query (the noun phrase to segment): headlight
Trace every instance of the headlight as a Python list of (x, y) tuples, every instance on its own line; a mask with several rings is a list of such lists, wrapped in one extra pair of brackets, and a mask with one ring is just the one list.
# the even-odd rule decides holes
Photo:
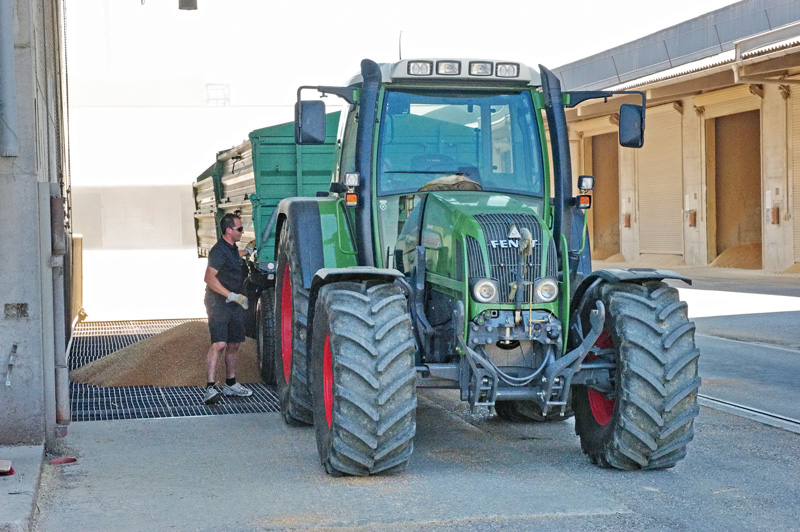
[(457, 61), (438, 61), (437, 64), (437, 74), (442, 75), (459, 75), (461, 68), (461, 63)]
[(408, 63), (408, 74), (416, 76), (424, 76), (431, 75), (433, 66), (432, 62), (428, 61), (416, 61)]
[(510, 78), (514, 78), (519, 76), (519, 64), (511, 63), (498, 63), (496, 66), (497, 70), (496, 73), (497, 77)]
[(558, 296), (558, 284), (553, 278), (546, 278), (540, 280), (535, 283), (534, 288), (536, 296), (538, 302), (544, 302), (548, 303), (554, 301)]
[(471, 62), (469, 65), (470, 71), (470, 75), (477, 76), (491, 76), (493, 72), (493, 63), (489, 62)]
[(480, 303), (493, 303), (498, 301), (498, 289), (497, 284), (494, 280), (488, 279), (479, 279), (473, 282), (472, 289), (473, 296), (476, 301)]

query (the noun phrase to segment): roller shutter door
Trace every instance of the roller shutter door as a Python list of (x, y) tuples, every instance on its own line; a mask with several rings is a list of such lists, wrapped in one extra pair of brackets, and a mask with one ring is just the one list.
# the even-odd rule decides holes
[(645, 145), (636, 152), (637, 172), (639, 247), (639, 253), (684, 255), (682, 223), (683, 219), (682, 198), (683, 194), (681, 114), (670, 105), (647, 111), (646, 120)]
[(794, 262), (800, 262), (800, 91), (793, 90), (792, 95), (792, 200), (792, 216), (794, 248)]

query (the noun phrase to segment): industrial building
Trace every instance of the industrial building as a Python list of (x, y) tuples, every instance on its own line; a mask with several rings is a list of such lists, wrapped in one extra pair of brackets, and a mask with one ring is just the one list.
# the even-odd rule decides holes
[(569, 114), (574, 174), (594, 174), (597, 179), (591, 222), (595, 257), (631, 261), (647, 256), (676, 259), (666, 264), (717, 265), (781, 272), (800, 262), (800, 219), (795, 215), (800, 205), (800, 107), (800, 3), (777, 0), (751, 0), (740, 2), (608, 51), (588, 57), (556, 69), (565, 87), (571, 90), (609, 89), (643, 91), (648, 99), (645, 145), (640, 151), (618, 147), (615, 140), (617, 103), (591, 103)]

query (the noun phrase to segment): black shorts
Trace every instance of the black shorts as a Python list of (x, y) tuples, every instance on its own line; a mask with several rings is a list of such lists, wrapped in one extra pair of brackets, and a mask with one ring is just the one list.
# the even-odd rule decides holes
[(221, 342), (230, 343), (241, 343), (245, 341), (245, 322), (246, 312), (241, 306), (236, 303), (227, 303), (224, 297), (214, 293), (207, 293), (205, 297), (205, 304), (208, 316), (208, 323), (212, 343), (217, 343)]

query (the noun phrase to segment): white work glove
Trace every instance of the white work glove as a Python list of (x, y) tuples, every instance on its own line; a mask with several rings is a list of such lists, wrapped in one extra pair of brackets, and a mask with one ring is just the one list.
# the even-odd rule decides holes
[(230, 292), (226, 299), (226, 303), (230, 303), (233, 302), (239, 304), (243, 309), (248, 310), (248, 299), (244, 295), (232, 292)]
[(252, 256), (255, 252), (255, 249), (249, 246), (248, 246), (244, 248), (244, 252), (245, 251), (247, 257), (248, 257)]

